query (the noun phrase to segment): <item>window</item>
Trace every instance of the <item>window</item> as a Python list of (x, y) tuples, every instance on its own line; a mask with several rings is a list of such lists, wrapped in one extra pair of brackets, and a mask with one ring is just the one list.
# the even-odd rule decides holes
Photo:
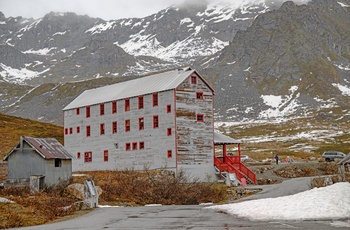
[(79, 133), (80, 133), (80, 126), (77, 126), (76, 128), (76, 132)]
[(125, 120), (125, 132), (129, 132), (130, 130), (130, 120)]
[(92, 152), (85, 152), (84, 155), (84, 162), (92, 162)]
[(107, 162), (108, 160), (108, 150), (104, 150), (104, 161)]
[(172, 134), (172, 128), (167, 128), (167, 136), (171, 136)]
[(144, 103), (143, 96), (139, 96), (138, 99), (138, 107), (139, 109), (143, 109), (144, 107)]
[(117, 113), (117, 103), (118, 102), (114, 101), (112, 103), (112, 111), (113, 115), (115, 113)]
[(154, 116), (153, 117), (153, 128), (158, 128), (159, 127), (159, 123), (158, 116), (156, 115)]
[(197, 84), (197, 77), (195, 76), (191, 76), (191, 84)]
[(68, 133), (68, 128), (65, 128), (65, 132), (64, 130), (66, 136)]
[(87, 137), (91, 136), (91, 133), (90, 126), (86, 126), (86, 135)]
[(79, 115), (80, 113), (80, 108), (76, 108), (76, 115)]
[(100, 114), (101, 116), (104, 115), (105, 111), (104, 108), (104, 104), (100, 104)]
[(196, 99), (203, 100), (204, 99), (204, 95), (203, 92), (196, 92)]
[(166, 106), (166, 109), (167, 113), (171, 113), (171, 105), (170, 104)]
[(131, 144), (130, 143), (126, 143), (126, 151), (129, 151), (131, 148)]
[(144, 130), (144, 118), (142, 117), (143, 118), (139, 118), (139, 130)]
[(197, 121), (200, 122), (204, 122), (204, 115), (202, 114), (197, 114)]
[(152, 98), (153, 106), (158, 106), (158, 93), (153, 93)]
[(112, 123), (112, 133), (117, 133), (117, 122), (115, 121), (113, 122)]
[(79, 152), (77, 152), (77, 159), (80, 159), (81, 157), (81, 153)]
[(55, 161), (55, 167), (61, 167), (61, 159), (55, 158), (54, 161), (55, 159), (54, 163)]
[(144, 149), (144, 142), (139, 142), (139, 147), (140, 151), (142, 149)]
[(73, 128), (69, 128), (69, 134), (73, 134)]
[(86, 118), (89, 118), (90, 116), (90, 106), (86, 106)]
[(168, 158), (172, 158), (172, 150), (168, 150), (167, 152), (167, 156)]
[(125, 111), (130, 111), (130, 99), (125, 99), (124, 102)]
[(105, 133), (105, 124), (103, 123), (101, 124), (100, 125), (100, 135), (104, 135)]
[(133, 142), (132, 145), (132, 150), (137, 150), (137, 142)]

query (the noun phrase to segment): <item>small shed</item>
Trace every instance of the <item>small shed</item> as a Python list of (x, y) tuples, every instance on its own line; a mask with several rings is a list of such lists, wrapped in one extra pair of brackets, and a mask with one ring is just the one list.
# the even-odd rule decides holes
[(18, 182), (29, 182), (31, 178), (41, 178), (40, 184), (48, 186), (58, 184), (59, 182), (69, 180), (72, 175), (72, 157), (66, 149), (54, 138), (37, 138), (25, 136), (22, 136), (16, 146), (5, 156), (3, 160), (8, 162), (8, 178), (7, 182), (13, 183)]

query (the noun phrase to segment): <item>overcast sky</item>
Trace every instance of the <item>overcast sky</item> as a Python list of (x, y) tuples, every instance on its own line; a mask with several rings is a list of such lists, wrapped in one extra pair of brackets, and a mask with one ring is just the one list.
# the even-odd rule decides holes
[[(150, 15), (168, 7), (172, 5), (176, 5), (185, 2), (185, 0), (0, 0), (0, 11), (7, 17), (14, 17), (21, 16), (25, 18), (40, 18), (51, 11), (56, 12), (74, 12), (80, 15), (88, 15), (91, 17), (98, 17), (106, 20), (136, 17), (141, 18)], [(223, 0), (226, 1), (231, 1), (235, 4), (239, 4), (240, 2), (259, 1), (262, 0)], [(186, 2), (203, 1), (205, 0), (186, 0)], [(218, 0), (206, 0), (208, 1), (220, 1)], [(286, 1), (284, 0), (274, 0), (277, 1)], [(295, 0), (298, 1), (307, 1), (305, 0)]]

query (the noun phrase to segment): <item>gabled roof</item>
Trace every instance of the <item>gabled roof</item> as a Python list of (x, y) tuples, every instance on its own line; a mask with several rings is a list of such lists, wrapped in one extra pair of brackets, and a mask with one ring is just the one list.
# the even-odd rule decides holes
[(23, 143), (25, 142), (29, 145), (41, 156), (45, 159), (52, 159), (56, 158), (61, 159), (72, 159), (72, 157), (64, 147), (54, 138), (36, 138), (32, 137), (22, 136), (19, 143), (5, 156), (3, 160), (6, 161), (11, 154), (16, 150), (21, 150), (19, 149), (23, 148)]
[(194, 73), (195, 73), (207, 84), (210, 89), (214, 92), (210, 85), (194, 70), (188, 67), (183, 69), (178, 69), (165, 72), (144, 77), (97, 88), (88, 90), (85, 91), (63, 109), (64, 110), (68, 110), (85, 106), (98, 104), (111, 101), (143, 95), (167, 90), (176, 89), (183, 81)]
[(214, 145), (231, 144), (238, 144), (243, 143), (239, 140), (237, 140), (230, 137), (222, 134), (218, 132), (214, 132)]

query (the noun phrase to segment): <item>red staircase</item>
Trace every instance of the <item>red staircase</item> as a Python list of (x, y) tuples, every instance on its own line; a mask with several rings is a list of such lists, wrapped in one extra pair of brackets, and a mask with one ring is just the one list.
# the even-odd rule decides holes
[(243, 178), (245, 178), (247, 182), (248, 183), (252, 184), (256, 184), (257, 182), (255, 173), (248, 168), (242, 163), (241, 164), (240, 157), (238, 156), (232, 156), (218, 157), (214, 156), (214, 164), (219, 171), (220, 175), (220, 180), (222, 177), (222, 173), (225, 172), (231, 173), (235, 173), (237, 178), (240, 180)]

